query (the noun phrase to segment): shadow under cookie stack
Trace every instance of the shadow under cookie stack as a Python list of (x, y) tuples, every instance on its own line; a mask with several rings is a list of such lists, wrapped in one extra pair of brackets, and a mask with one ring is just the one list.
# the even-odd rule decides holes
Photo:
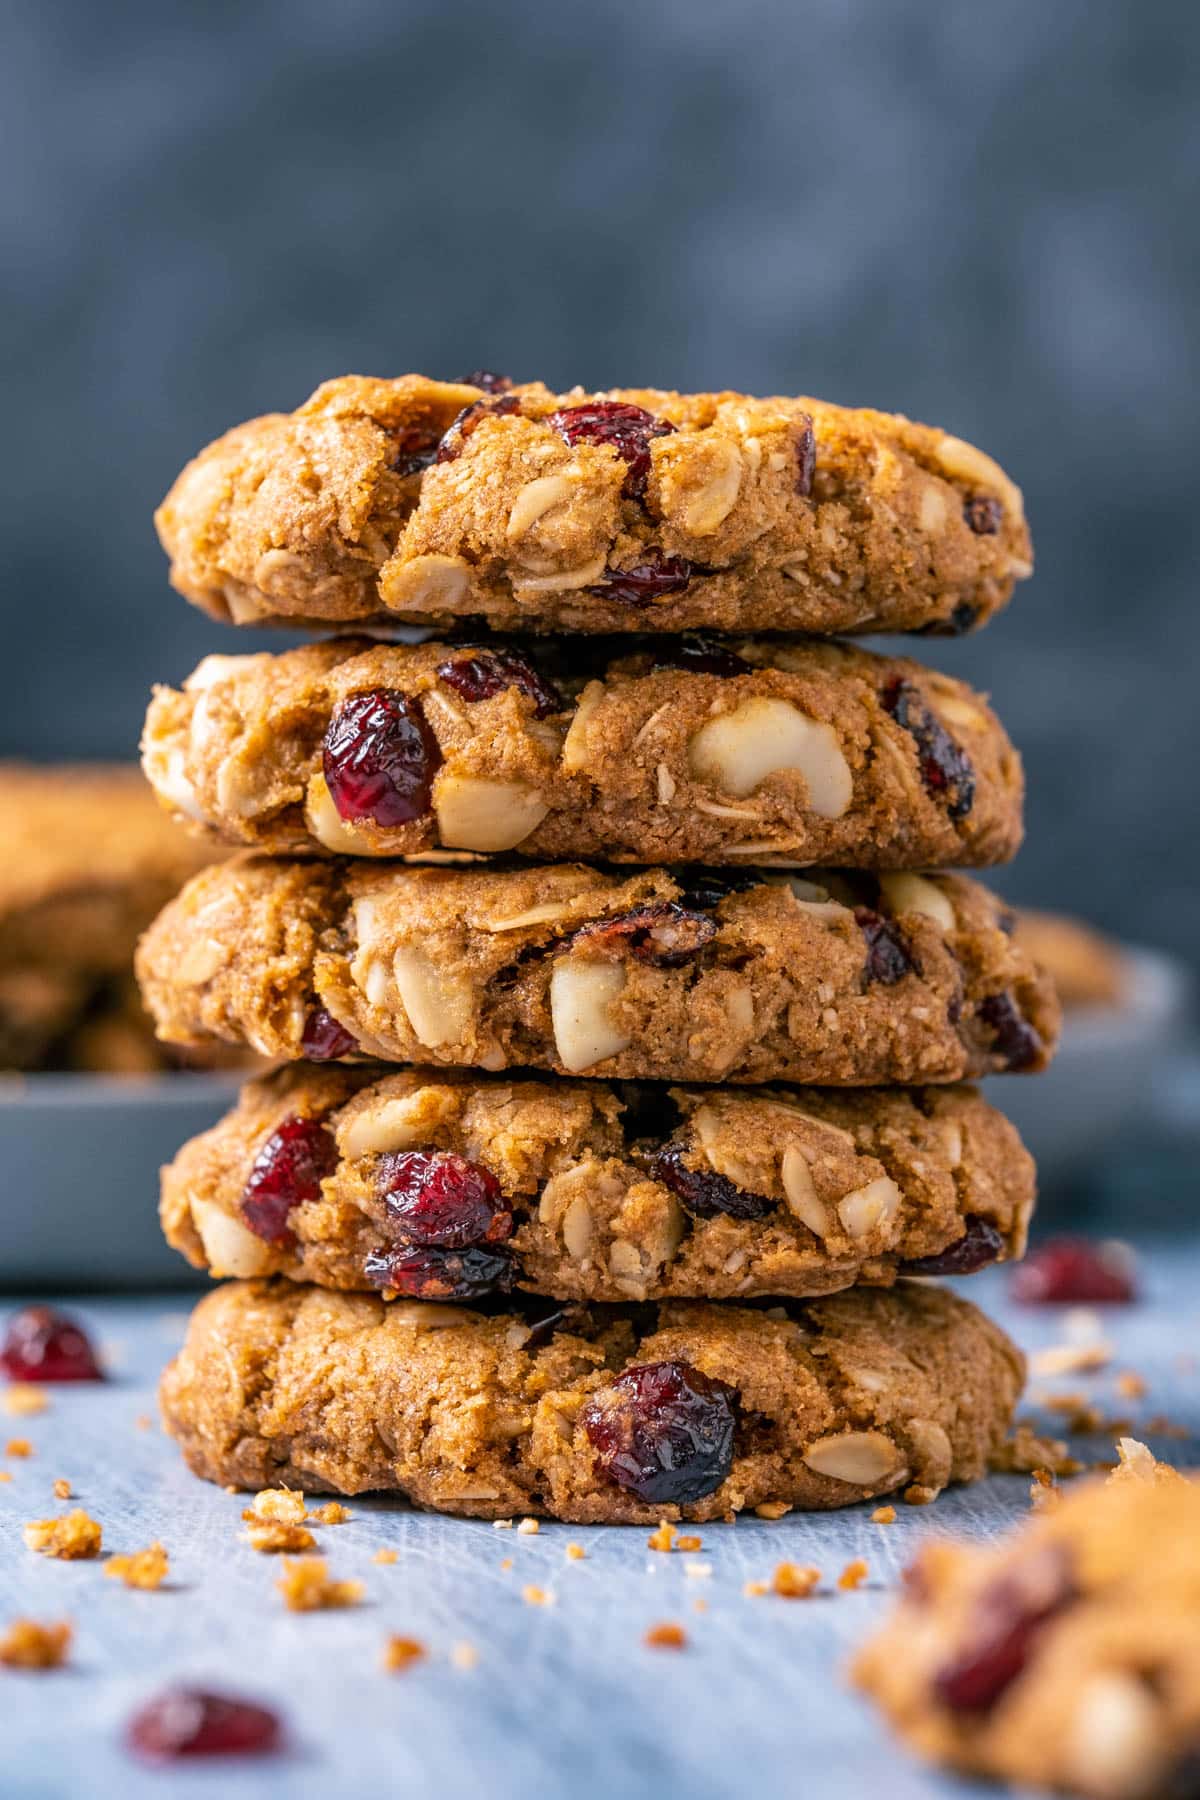
[(797, 399), (549, 391), (481, 373), (460, 384), (351, 378), (327, 383), (299, 412), (251, 421), (209, 447), (180, 476), (157, 518), (177, 589), (220, 620), (336, 630), (420, 625), (432, 642), (328, 636), (278, 655), (214, 656), (150, 704), (143, 766), (168, 809), (244, 852), (195, 876), (142, 939), (138, 976), (164, 1040), (245, 1045), (280, 1063), (163, 1173), (162, 1222), (171, 1244), (226, 1283), (201, 1302), (162, 1389), (165, 1420), (197, 1474), (225, 1484), (345, 1493), (388, 1489), (451, 1513), (647, 1523), (826, 1508), (899, 1492), (915, 1502), (983, 1473), (1005, 1437), (1023, 1376), (1020, 1353), (975, 1307), (930, 1279), (1021, 1254), (1034, 1198), (1033, 1168), (1011, 1125), (963, 1080), (1045, 1066), (1058, 1030), (1053, 992), (1012, 936), (1005, 907), (960, 868), (1004, 862), (1021, 841), (1022, 781), (1018, 757), (980, 695), (909, 660), (875, 655), (829, 634), (962, 631), (987, 620), (1031, 567), (1020, 493), (992, 461), (959, 439), (896, 417)]

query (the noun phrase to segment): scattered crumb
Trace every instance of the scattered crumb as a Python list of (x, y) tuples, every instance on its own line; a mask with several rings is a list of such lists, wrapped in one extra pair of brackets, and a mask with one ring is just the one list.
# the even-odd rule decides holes
[(304, 1526), (269, 1520), (252, 1522), (244, 1535), (246, 1541), (254, 1551), (265, 1553), (298, 1553), (313, 1550), (316, 1546), (316, 1540), (313, 1534)]
[(284, 1564), (284, 1574), (276, 1583), (288, 1610), (301, 1612), (346, 1607), (358, 1604), (363, 1599), (363, 1583), (355, 1580), (331, 1580), (328, 1575), (327, 1561), (318, 1557), (306, 1557)]
[(395, 1565), (398, 1561), (398, 1551), (390, 1548), (379, 1548), (372, 1559), (376, 1564), (385, 1565)]
[(777, 1520), (792, 1510), (791, 1504), (783, 1501), (769, 1501), (757, 1505), (754, 1509), (756, 1516), (763, 1519), (772, 1521)]
[(145, 1431), (150, 1429), (153, 1422), (151, 1416), (147, 1414), (141, 1414), (136, 1417), (134, 1422), (135, 1428), (141, 1431)]
[(699, 1551), (703, 1546), (702, 1538), (698, 1535), (686, 1534), (678, 1537), (675, 1546), (676, 1551), (688, 1553)]
[(686, 1578), (695, 1579), (704, 1579), (712, 1577), (713, 1567), (712, 1563), (691, 1560), (684, 1563), (684, 1574)]
[(869, 1565), (864, 1558), (856, 1558), (847, 1563), (839, 1575), (837, 1584), (839, 1589), (847, 1591), (854, 1591), (866, 1580), (869, 1572)]
[(737, 1514), (732, 1508), (722, 1516), (722, 1522), (728, 1525), (736, 1525), (737, 1521)]
[(1123, 1371), (1116, 1374), (1115, 1385), (1118, 1392), (1123, 1398), (1132, 1399), (1141, 1399), (1147, 1394), (1147, 1384), (1143, 1377), (1134, 1371)]
[(891, 1505), (884, 1505), (875, 1509), (870, 1516), (873, 1523), (885, 1525), (894, 1523), (897, 1517), (896, 1508)]
[(700, 1596), (692, 1601), (692, 1609), (695, 1613), (702, 1614), (707, 1612), (709, 1608), (709, 1603), (706, 1597)]
[(1100, 1313), (1094, 1307), (1082, 1306), (1073, 1306), (1064, 1314), (1064, 1328), (1067, 1339), (1074, 1343), (1084, 1342), (1103, 1337), (1104, 1323)]
[(0, 1470), (0, 1482), (7, 1483), (12, 1481), (13, 1477), (11, 1471), (5, 1470)]
[(14, 1416), (32, 1416), (46, 1411), (49, 1406), (49, 1399), (43, 1389), (28, 1383), (16, 1382), (10, 1383), (4, 1394), (3, 1401), (4, 1410)]
[(537, 1535), (540, 1529), (539, 1521), (533, 1517), (526, 1517), (521, 1519), (516, 1528), (518, 1533), (522, 1535)]
[(941, 1489), (917, 1483), (914, 1483), (904, 1490), (903, 1497), (905, 1504), (912, 1506), (923, 1506), (931, 1504), (937, 1499)]
[(492, 1521), (492, 1528), (499, 1530), (505, 1530), (512, 1529), (514, 1521), (509, 1517), (508, 1519), (497, 1519)]
[(55, 1497), (61, 1501), (70, 1498), (72, 1491), (70, 1481), (65, 1478), (57, 1478), (53, 1484), (53, 1492)]
[(327, 1504), (308, 1514), (308, 1518), (319, 1524), (326, 1525), (335, 1525), (349, 1521), (352, 1516), (350, 1510), (340, 1503), (335, 1501)]
[(393, 1634), (386, 1639), (381, 1663), (387, 1672), (399, 1672), (409, 1668), (416, 1662), (424, 1659), (427, 1653), (423, 1644), (411, 1637)]
[(527, 1605), (543, 1607), (552, 1606), (556, 1603), (556, 1596), (551, 1591), (532, 1584), (528, 1584), (522, 1588), (522, 1598)]
[(667, 1553), (672, 1551), (677, 1533), (673, 1525), (664, 1520), (647, 1540), (647, 1545), (651, 1550)]
[(1033, 1478), (1030, 1489), (1030, 1501), (1034, 1511), (1052, 1511), (1061, 1501), (1061, 1494), (1052, 1471), (1047, 1468), (1038, 1468), (1033, 1471)]
[(587, 1555), (585, 1548), (581, 1545), (575, 1542), (569, 1542), (566, 1547), (566, 1556), (568, 1560), (576, 1561), (585, 1559)]
[(1057, 1478), (1079, 1473), (1083, 1465), (1072, 1456), (1065, 1441), (1039, 1435), (1029, 1423), (1021, 1422), (988, 1462), (993, 1472), (1012, 1473), (1031, 1473), (1038, 1468), (1048, 1468)]
[(768, 1582), (760, 1580), (750, 1580), (743, 1584), (743, 1594), (747, 1597), (760, 1597), (765, 1595), (770, 1591)]
[(1159, 1413), (1152, 1416), (1145, 1421), (1145, 1429), (1148, 1434), (1186, 1440), (1192, 1435), (1187, 1426), (1174, 1424), (1165, 1414)]
[(1112, 1345), (1103, 1340), (1051, 1346), (1032, 1353), (1029, 1359), (1030, 1372), (1036, 1377), (1052, 1377), (1065, 1374), (1094, 1372), (1104, 1368), (1111, 1362), (1114, 1353)]
[(12, 1438), (7, 1441), (4, 1453), (10, 1457), (23, 1459), (33, 1456), (33, 1446), (29, 1439), (23, 1438)]
[(509, 1572), (514, 1566), (514, 1560), (511, 1556), (503, 1559), (499, 1565), (501, 1572)]
[(248, 1508), (244, 1509), (242, 1516), (248, 1522), (263, 1521), (294, 1525), (302, 1524), (307, 1516), (305, 1498), (302, 1493), (284, 1488), (268, 1488), (258, 1492)]
[(687, 1647), (688, 1639), (683, 1627), (675, 1622), (662, 1622), (649, 1628), (645, 1634), (643, 1641), (647, 1647), (663, 1649), (681, 1650)]
[(156, 1541), (147, 1549), (134, 1553), (111, 1556), (104, 1566), (104, 1575), (121, 1579), (127, 1587), (144, 1590), (156, 1590), (169, 1575), (169, 1557), (162, 1544)]
[(449, 1653), (449, 1659), (452, 1665), (461, 1670), (470, 1670), (476, 1667), (479, 1661), (479, 1653), (475, 1646), (465, 1641), (454, 1644)]
[(791, 1599), (804, 1598), (811, 1594), (820, 1581), (820, 1572), (817, 1568), (784, 1561), (777, 1565), (771, 1580), (771, 1591), (778, 1596)]
[(59, 1518), (31, 1521), (24, 1528), (24, 1541), (27, 1547), (49, 1556), (65, 1560), (87, 1559), (99, 1555), (102, 1547), (102, 1526), (80, 1509), (75, 1509)]
[(1119, 1462), (1109, 1476), (1110, 1480), (1120, 1482), (1137, 1481), (1160, 1484), (1186, 1479), (1170, 1465), (1156, 1459), (1146, 1445), (1130, 1437), (1124, 1437), (1119, 1440), (1117, 1447)]
[(73, 1634), (72, 1626), (66, 1621), (46, 1626), (30, 1619), (18, 1618), (0, 1636), (0, 1664), (15, 1668), (45, 1670), (62, 1666), (67, 1660)]

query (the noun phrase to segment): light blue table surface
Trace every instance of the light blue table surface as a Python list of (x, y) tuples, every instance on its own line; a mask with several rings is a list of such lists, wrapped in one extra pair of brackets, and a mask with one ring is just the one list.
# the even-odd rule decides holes
[[(187, 1302), (168, 1299), (90, 1300), (77, 1306), (111, 1356), (116, 1378), (102, 1387), (52, 1389), (52, 1409), (37, 1418), (0, 1420), (1, 1435), (28, 1435), (36, 1451), (0, 1489), (0, 1617), (72, 1618), (78, 1634), (70, 1668), (41, 1676), (0, 1670), (0, 1791), (7, 1800), (182, 1794), (238, 1800), (393, 1793), (419, 1800), (486, 1794), (492, 1800), (772, 1797), (915, 1800), (980, 1793), (927, 1770), (900, 1752), (842, 1676), (847, 1656), (887, 1606), (900, 1569), (929, 1533), (995, 1534), (1027, 1512), (1028, 1478), (1005, 1477), (944, 1495), (932, 1509), (899, 1508), (894, 1526), (872, 1525), (869, 1505), (838, 1514), (703, 1527), (699, 1558), (650, 1553), (644, 1529), (543, 1526), (537, 1536), (414, 1513), (389, 1500), (352, 1501), (352, 1522), (319, 1533), (335, 1574), (364, 1580), (368, 1602), (353, 1611), (288, 1614), (274, 1588), (280, 1564), (240, 1543), (242, 1500), (192, 1479), (159, 1429), (138, 1429), (138, 1416), (154, 1411), (154, 1378), (181, 1336)], [(1149, 1385), (1134, 1414), (1165, 1413), (1194, 1432), (1187, 1444), (1142, 1433), (1169, 1461), (1199, 1462), (1195, 1358), (1200, 1351), (1200, 1252), (1162, 1243), (1143, 1252), (1144, 1303), (1102, 1315), (1117, 1356), (1106, 1373), (1040, 1384), (1088, 1391), (1115, 1411), (1114, 1371), (1134, 1367)], [(277, 1760), (142, 1767), (122, 1748), (123, 1721), (169, 1678), (196, 1681), (267, 1699), (286, 1715), (290, 1748)], [(50, 1486), (65, 1475), (115, 1553), (162, 1540), (171, 1555), (171, 1582), (157, 1593), (131, 1592), (93, 1563), (52, 1562), (23, 1548), (21, 1524), (59, 1511)], [(851, 1556), (869, 1560), (868, 1587), (799, 1602), (745, 1597), (742, 1586), (786, 1558), (816, 1564), (833, 1579)], [(968, 1288), (1028, 1348), (1064, 1341), (1062, 1313), (1009, 1307), (1001, 1280), (984, 1275)], [(399, 1677), (381, 1672), (380, 1651), (389, 1631), (419, 1637), (431, 1658)], [(665, 1618), (683, 1622), (690, 1640), (683, 1654), (643, 1648), (646, 1627)], [(520, 1598), (526, 1582), (553, 1590), (558, 1604), (535, 1609)], [(448, 1659), (459, 1641), (478, 1649), (478, 1666), (464, 1671)], [(371, 1560), (382, 1545), (399, 1551), (392, 1567)], [(586, 1545), (586, 1561), (566, 1559), (568, 1541)], [(712, 1566), (708, 1578), (687, 1577), (693, 1559)], [(1088, 1441), (1093, 1459), (1109, 1454), (1106, 1439)]]

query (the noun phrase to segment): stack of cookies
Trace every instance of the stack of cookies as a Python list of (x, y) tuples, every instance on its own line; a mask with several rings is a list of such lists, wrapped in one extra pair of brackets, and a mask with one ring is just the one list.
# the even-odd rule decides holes
[(162, 1388), (166, 1421), (197, 1473), (223, 1483), (344, 1492), (387, 1488), (451, 1513), (632, 1522), (830, 1507), (901, 1490), (916, 1501), (982, 1473), (1004, 1437), (1023, 1375), (1020, 1354), (974, 1306), (921, 1276), (965, 1273), (1023, 1250), (1034, 1170), (1011, 1125), (962, 1080), (1044, 1066), (1057, 1033), (1055, 1001), (995, 897), (958, 869), (1005, 861), (1021, 840), (1021, 765), (982, 697), (910, 660), (877, 656), (827, 633), (962, 631), (988, 618), (1032, 567), (1020, 493), (990, 458), (938, 430), (807, 400), (639, 391), (559, 394), (480, 372), (464, 383), (346, 379), (327, 384), (300, 411), (239, 426), (184, 470), (158, 516), (176, 587), (219, 619), (319, 627), (421, 626), (432, 639), (324, 638), (278, 655), (213, 656), (149, 708), (143, 765), (164, 805), (241, 853), (195, 876), (142, 940), (138, 974), (163, 1039), (244, 1044), (281, 1063), (164, 1173), (166, 1236), (196, 1265), (236, 1279), (204, 1300)]

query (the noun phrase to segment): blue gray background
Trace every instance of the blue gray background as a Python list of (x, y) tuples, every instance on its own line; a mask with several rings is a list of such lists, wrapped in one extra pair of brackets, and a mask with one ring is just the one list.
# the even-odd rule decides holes
[(611, 0), (531, 0), (506, 8), (472, 0), (245, 0), (223, 4), (16, 0), (0, 57), (5, 288), (2, 461), (7, 679), (0, 752), (42, 758), (131, 752), (150, 681), (181, 678), (203, 651), (235, 644), (168, 591), (149, 513), (184, 458), (234, 420), (298, 403), (324, 376), (344, 372), (456, 374), (481, 364), (548, 381), (809, 392), (906, 411), (982, 442), (1025, 486), (1040, 566), (1011, 611), (980, 639), (927, 649), (931, 658), (988, 686), (1028, 758), (1030, 844), (1002, 886), (1190, 954), (1198, 925), (1194, 779), (1200, 745), (1195, 308), (1200, 287), (1200, 7), (1160, 0)]

